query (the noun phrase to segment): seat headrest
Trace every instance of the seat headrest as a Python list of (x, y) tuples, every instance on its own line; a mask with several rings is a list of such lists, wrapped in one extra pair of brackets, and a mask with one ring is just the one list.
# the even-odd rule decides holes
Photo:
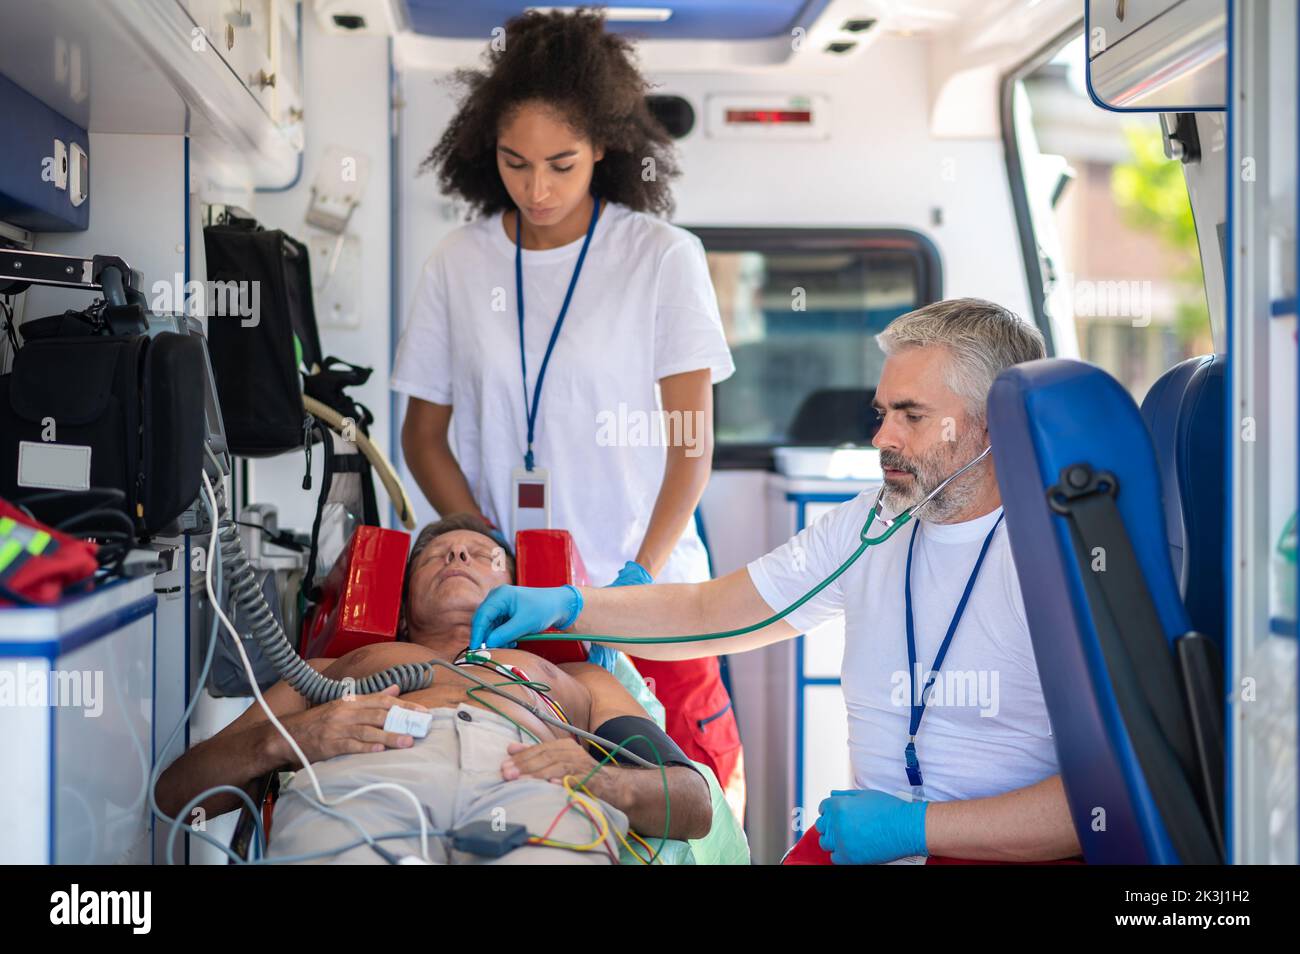
[[(1068, 531), (1063, 520), (1051, 520), (1044, 489), (1056, 483), (1063, 468), (1082, 461), (1115, 474), (1120, 490), (1116, 499), (1168, 639), (1176, 639), (1188, 630), (1189, 624), (1168, 559), (1162, 485), (1148, 430), (1131, 396), (1113, 377), (1094, 365), (1066, 359), (1042, 359), (1006, 369), (996, 380), (989, 397), (989, 429), (1003, 502), (1034, 511), (1043, 530), (1052, 530), (1036, 546), (1049, 546), (1053, 540), (1068, 554)], [(1030, 540), (1025, 540), (1030, 552), (1036, 547)]]
[(1164, 505), (1170, 556), (1192, 627), (1222, 646), (1225, 623), (1225, 449), (1226, 445), (1225, 358), (1221, 355), (1205, 355), (1185, 360), (1162, 374), (1142, 402), (1142, 413), (1150, 432), (1164, 490)]
[[(1064, 469), (1080, 462), (1114, 475), (1118, 491), (1115, 499), (1166, 639), (1172, 642), (1189, 628), (1168, 557), (1159, 473), (1147, 429), (1131, 396), (1109, 375), (1092, 365), (1064, 359), (1043, 359), (1003, 370), (989, 391), (988, 424), (999, 487), (1041, 683), (1055, 739), (1060, 768), (1075, 825), (1088, 860), (1094, 863), (1165, 863), (1179, 860), (1120, 713), (1082, 575), (1093, 567), (1079, 565), (1068, 520), (1050, 510), (1045, 490), (1057, 484)], [(1092, 826), (1097, 806), (1105, 806), (1105, 832), (1098, 833)]]

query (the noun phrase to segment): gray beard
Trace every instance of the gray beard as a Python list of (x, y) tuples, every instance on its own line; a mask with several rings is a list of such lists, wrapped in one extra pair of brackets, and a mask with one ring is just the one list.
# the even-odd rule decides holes
[[(978, 494), (979, 486), (985, 467), (981, 464), (964, 473), (950, 484), (938, 495), (917, 512), (917, 517), (935, 523), (955, 523), (958, 515), (972, 504)], [(955, 471), (979, 453), (977, 449), (968, 455), (961, 454), (951, 469), (941, 474), (922, 475), (914, 473), (913, 488), (909, 491), (892, 487), (886, 482), (882, 499), (885, 506), (897, 513), (920, 502)]]
[[(916, 517), (930, 522), (944, 524), (956, 522), (958, 516), (971, 505), (977, 495), (978, 488), (979, 468), (974, 468), (957, 479), (917, 512)], [(887, 489), (884, 500), (886, 504), (897, 512), (918, 502), (934, 488), (930, 487), (919, 493), (899, 496), (907, 496), (913, 499), (898, 503), (891, 501), (891, 493)]]

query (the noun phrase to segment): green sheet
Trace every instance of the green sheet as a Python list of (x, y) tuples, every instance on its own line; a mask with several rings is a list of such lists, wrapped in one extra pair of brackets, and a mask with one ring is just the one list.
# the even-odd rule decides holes
[[(711, 831), (703, 838), (686, 841), (668, 840), (656, 860), (657, 864), (693, 864), (710, 865), (723, 864), (746, 865), (751, 861), (746, 835), (727, 804), (720, 785), (711, 769), (701, 763), (694, 763), (708, 782), (712, 798), (713, 820)], [(661, 729), (665, 727), (664, 708), (625, 654), (618, 651), (614, 675), (642, 706)], [(621, 848), (621, 864), (638, 864), (637, 859), (625, 848)], [(641, 833), (652, 849), (659, 847), (659, 838), (646, 833)]]

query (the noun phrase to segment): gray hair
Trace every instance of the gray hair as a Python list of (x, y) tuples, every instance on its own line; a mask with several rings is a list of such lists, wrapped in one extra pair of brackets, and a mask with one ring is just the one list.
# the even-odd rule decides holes
[(1039, 330), (1007, 309), (988, 301), (971, 297), (935, 302), (898, 317), (875, 338), (886, 357), (910, 348), (943, 345), (951, 355), (945, 374), (949, 388), (967, 401), (971, 414), (981, 422), (985, 417), (988, 394), (994, 380), (1002, 370), (1016, 364), (1045, 357), (1044, 338)]

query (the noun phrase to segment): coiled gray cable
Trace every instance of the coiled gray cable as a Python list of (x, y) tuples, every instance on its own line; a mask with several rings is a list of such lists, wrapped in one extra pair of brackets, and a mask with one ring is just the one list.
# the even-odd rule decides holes
[(223, 498), (218, 536), (222, 572), (226, 580), (231, 603), (238, 607), (243, 625), (282, 678), (311, 704), (323, 703), (347, 696), (377, 693), (392, 685), (398, 685), (402, 694), (429, 687), (433, 681), (433, 667), (428, 663), (401, 664), (368, 676), (344, 681), (328, 677), (314, 669), (296, 651), (267, 604), (261, 589), (257, 584), (240, 536)]

